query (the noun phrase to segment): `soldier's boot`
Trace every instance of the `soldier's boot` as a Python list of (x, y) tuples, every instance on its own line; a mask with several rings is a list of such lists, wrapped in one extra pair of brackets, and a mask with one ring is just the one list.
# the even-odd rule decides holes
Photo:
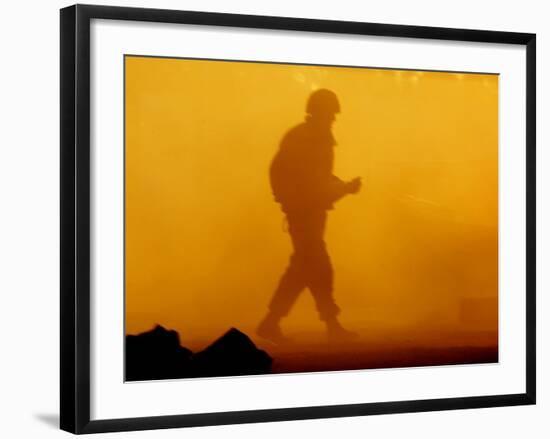
[(327, 331), (327, 336), (330, 341), (353, 341), (359, 339), (359, 334), (355, 332), (348, 330), (344, 328), (336, 317), (332, 317), (325, 320)]
[(280, 327), (280, 318), (269, 312), (264, 319), (260, 323), (256, 331), (257, 334), (264, 339), (276, 345), (283, 344), (290, 342), (290, 339), (283, 334)]

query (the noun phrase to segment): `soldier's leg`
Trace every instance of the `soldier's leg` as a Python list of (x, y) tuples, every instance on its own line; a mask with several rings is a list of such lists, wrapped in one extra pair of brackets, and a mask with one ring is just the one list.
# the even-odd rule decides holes
[(312, 230), (318, 231), (310, 243), (309, 254), (310, 265), (308, 264), (311, 268), (308, 272), (308, 285), (315, 300), (316, 306), (321, 320), (325, 322), (329, 338), (341, 340), (351, 340), (356, 338), (357, 334), (347, 330), (342, 327), (337, 317), (340, 312), (340, 309), (334, 300), (333, 289), (333, 270), (330, 258), (323, 238), (326, 216), (321, 216), (312, 223)]
[(312, 293), (321, 320), (325, 320), (338, 314), (339, 309), (334, 301), (333, 294), (333, 271), (331, 263), (324, 240), (324, 234), (327, 215), (323, 210), (310, 212), (305, 219), (303, 228), (304, 230), (302, 242), (303, 270), (307, 285)]
[(312, 257), (311, 255), (312, 267), (308, 276), (308, 285), (313, 297), (321, 320), (327, 322), (335, 319), (340, 312), (340, 309), (334, 300), (333, 289), (333, 269), (324, 241), (319, 241), (312, 250)]
[(346, 341), (351, 341), (357, 338), (359, 335), (342, 327), (338, 319), (338, 315), (341, 310), (335, 302), (333, 294), (333, 272), (329, 256), (326, 250), (320, 251), (317, 257), (317, 265), (318, 269), (316, 273), (311, 276), (310, 289), (315, 300), (316, 305), (320, 318), (326, 325), (329, 340), (335, 340), (339, 342)]
[(278, 319), (287, 316), (299, 295), (305, 287), (305, 280), (300, 268), (299, 257), (295, 252), (290, 259), (289, 265), (282, 276), (269, 304), (269, 312), (272, 317)]
[(280, 320), (288, 314), (300, 293), (305, 287), (304, 279), (300, 272), (295, 253), (291, 257), (289, 265), (282, 277), (278, 285), (270, 302), (268, 312), (258, 327), (256, 333), (265, 339), (277, 344), (282, 344), (290, 341), (283, 334), (280, 327)]
[(289, 230), (292, 240), (294, 251), (290, 259), (289, 265), (281, 278), (269, 304), (269, 311), (260, 324), (257, 330), (257, 334), (275, 343), (280, 343), (288, 341), (283, 335), (280, 328), (279, 323), (282, 318), (287, 316), (302, 290), (306, 287), (303, 264), (304, 260), (302, 240), (301, 228), (298, 221), (293, 218), (289, 220)]

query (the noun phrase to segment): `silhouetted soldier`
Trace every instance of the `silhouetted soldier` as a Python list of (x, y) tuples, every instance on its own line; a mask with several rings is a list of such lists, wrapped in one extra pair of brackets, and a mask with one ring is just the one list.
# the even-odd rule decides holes
[(260, 336), (277, 343), (286, 341), (279, 325), (281, 318), (287, 315), (303, 289), (309, 288), (314, 298), (321, 320), (326, 323), (329, 337), (342, 338), (351, 338), (357, 336), (353, 332), (345, 330), (340, 324), (337, 317), (340, 310), (333, 299), (333, 270), (324, 240), (324, 234), (328, 210), (332, 209), (335, 202), (346, 195), (356, 193), (360, 190), (361, 182), (358, 177), (346, 183), (333, 175), (334, 147), (336, 143), (331, 130), (336, 114), (340, 112), (340, 106), (336, 95), (331, 90), (321, 89), (310, 94), (306, 108), (306, 120), (289, 131), (284, 137), (270, 167), (270, 181), (275, 200), (279, 203), (286, 217), (294, 251), (291, 256), (289, 265), (284, 273), (269, 305), (269, 312), (260, 324), (257, 331)]

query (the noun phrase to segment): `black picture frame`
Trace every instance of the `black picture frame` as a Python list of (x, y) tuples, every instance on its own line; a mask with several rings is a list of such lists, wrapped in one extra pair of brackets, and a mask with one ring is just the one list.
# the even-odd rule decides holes
[[(535, 404), (536, 399), (535, 224), (536, 67), (536, 34), (459, 29), (277, 17), (103, 6), (75, 5), (60, 10), (60, 67), (61, 195), (60, 326), (61, 349), (60, 354), (60, 428), (75, 434), (152, 429), (337, 417)], [(322, 406), (215, 413), (188, 414), (120, 419), (90, 420), (90, 133), (90, 23), (92, 19), (122, 20), (316, 32), (445, 40), (522, 45), (526, 47), (526, 157), (527, 161), (526, 252), (526, 392), (517, 394)]]

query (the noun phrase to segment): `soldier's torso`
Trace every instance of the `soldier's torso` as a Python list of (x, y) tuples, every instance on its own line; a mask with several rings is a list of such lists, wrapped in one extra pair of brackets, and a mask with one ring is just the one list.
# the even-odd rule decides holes
[(271, 180), (272, 188), (276, 201), (280, 202), (284, 211), (295, 210), (319, 209), (323, 210), (331, 208), (331, 204), (328, 200), (326, 193), (332, 177), (334, 157), (333, 148), (336, 143), (329, 127), (319, 127), (307, 121), (293, 128), (286, 134), (281, 142), (279, 150), (272, 163), (271, 170)]

